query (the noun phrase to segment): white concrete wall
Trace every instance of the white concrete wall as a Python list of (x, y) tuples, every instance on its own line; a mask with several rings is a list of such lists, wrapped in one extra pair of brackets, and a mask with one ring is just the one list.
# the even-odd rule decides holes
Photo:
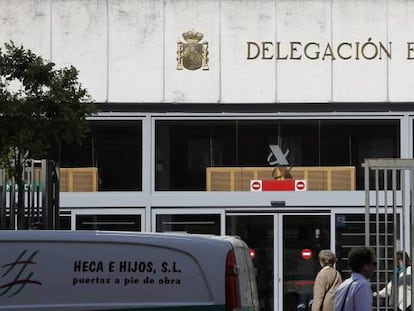
[[(26, 47), (61, 66), (73, 65), (80, 70), (80, 80), (97, 102), (234, 103), (265, 103), (387, 102), (401, 102), (414, 101), (414, 60), (406, 59), (409, 55), (414, 58), (414, 50), (409, 54), (407, 42), (414, 42), (412, 22), (414, 18), (414, 1), (399, 0), (151, 0), (0, 0), (0, 42), (13, 41)], [(354, 50), (357, 41), (360, 49), (369, 37), (378, 49), (380, 42), (386, 46), (391, 42), (391, 59), (385, 56), (369, 60), (344, 47), (343, 52), (352, 55), (351, 59), (329, 58), (315, 60), (304, 57), (303, 52), (287, 50), (291, 42), (300, 42), (300, 50), (309, 42), (319, 42), (322, 50), (328, 44), (334, 47), (343, 42), (352, 43)], [(209, 45), (209, 70), (176, 70), (177, 41), (184, 41), (182, 33), (193, 29), (201, 32)], [(258, 42), (271, 41), (273, 50), (267, 52), (269, 56), (280, 41), (281, 56), (293, 54), (287, 59), (260, 59), (247, 60), (247, 41)]]

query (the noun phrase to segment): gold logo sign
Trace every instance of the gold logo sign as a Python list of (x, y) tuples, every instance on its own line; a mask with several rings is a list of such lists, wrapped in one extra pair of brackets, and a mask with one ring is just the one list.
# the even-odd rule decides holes
[(177, 70), (183, 70), (183, 68), (190, 70), (196, 70), (201, 68), (204, 70), (209, 70), (208, 61), (208, 44), (206, 41), (200, 42), (203, 38), (203, 34), (193, 30), (181, 34), (186, 42), (184, 43), (180, 41), (177, 42)]

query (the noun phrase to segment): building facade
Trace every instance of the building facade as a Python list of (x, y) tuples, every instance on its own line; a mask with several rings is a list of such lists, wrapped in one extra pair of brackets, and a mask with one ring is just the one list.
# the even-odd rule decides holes
[[(14, 41), (60, 66), (74, 65), (80, 72), (80, 81), (89, 91), (99, 108), (99, 113), (90, 119), (92, 132), (82, 145), (60, 146), (55, 155), (61, 168), (61, 228), (75, 230), (183, 231), (193, 233), (240, 235), (258, 255), (266, 254), (270, 262), (271, 278), (258, 281), (262, 308), (268, 303), (271, 310), (307, 310), (312, 298), (312, 282), (318, 270), (317, 251), (326, 248), (336, 250), (339, 268), (347, 275), (346, 255), (350, 247), (364, 244), (365, 206), (364, 160), (375, 158), (413, 158), (414, 58), (414, 37), (411, 25), (414, 17), (414, 2), (402, 0), (43, 0), (0, 0), (0, 42)], [(402, 231), (387, 233), (387, 220), (394, 215), (381, 212), (385, 233), (399, 236)], [(283, 188), (289, 180), (304, 181), (299, 187)], [(270, 183), (274, 191), (265, 191)], [(402, 218), (402, 208), (396, 217)]]

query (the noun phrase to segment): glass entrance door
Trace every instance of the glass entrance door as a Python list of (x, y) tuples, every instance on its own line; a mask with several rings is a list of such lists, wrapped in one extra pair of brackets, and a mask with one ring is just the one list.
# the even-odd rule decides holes
[(260, 311), (274, 311), (274, 223), (274, 215), (252, 214), (243, 214), (239, 215), (233, 214), (226, 214), (226, 234), (240, 236), (247, 244), (251, 250), (251, 254), (256, 271), (256, 278), (258, 290), (260, 306)]
[(310, 311), (312, 302), (314, 280), (320, 269), (318, 258), (319, 251), (323, 249), (331, 249), (330, 224), (330, 215), (312, 215), (282, 214), (281, 217), (281, 238), (279, 242), (279, 259), (281, 263), (279, 267), (281, 272), (278, 278), (280, 296), (279, 311)]

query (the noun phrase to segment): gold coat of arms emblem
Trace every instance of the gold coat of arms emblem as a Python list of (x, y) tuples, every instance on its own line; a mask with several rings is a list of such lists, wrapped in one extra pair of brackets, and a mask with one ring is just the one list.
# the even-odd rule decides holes
[(202, 33), (192, 30), (181, 34), (186, 42), (184, 43), (180, 41), (177, 42), (177, 70), (183, 70), (183, 68), (190, 70), (196, 70), (201, 68), (204, 70), (209, 70), (208, 61), (208, 43), (205, 41), (200, 43), (204, 36)]

